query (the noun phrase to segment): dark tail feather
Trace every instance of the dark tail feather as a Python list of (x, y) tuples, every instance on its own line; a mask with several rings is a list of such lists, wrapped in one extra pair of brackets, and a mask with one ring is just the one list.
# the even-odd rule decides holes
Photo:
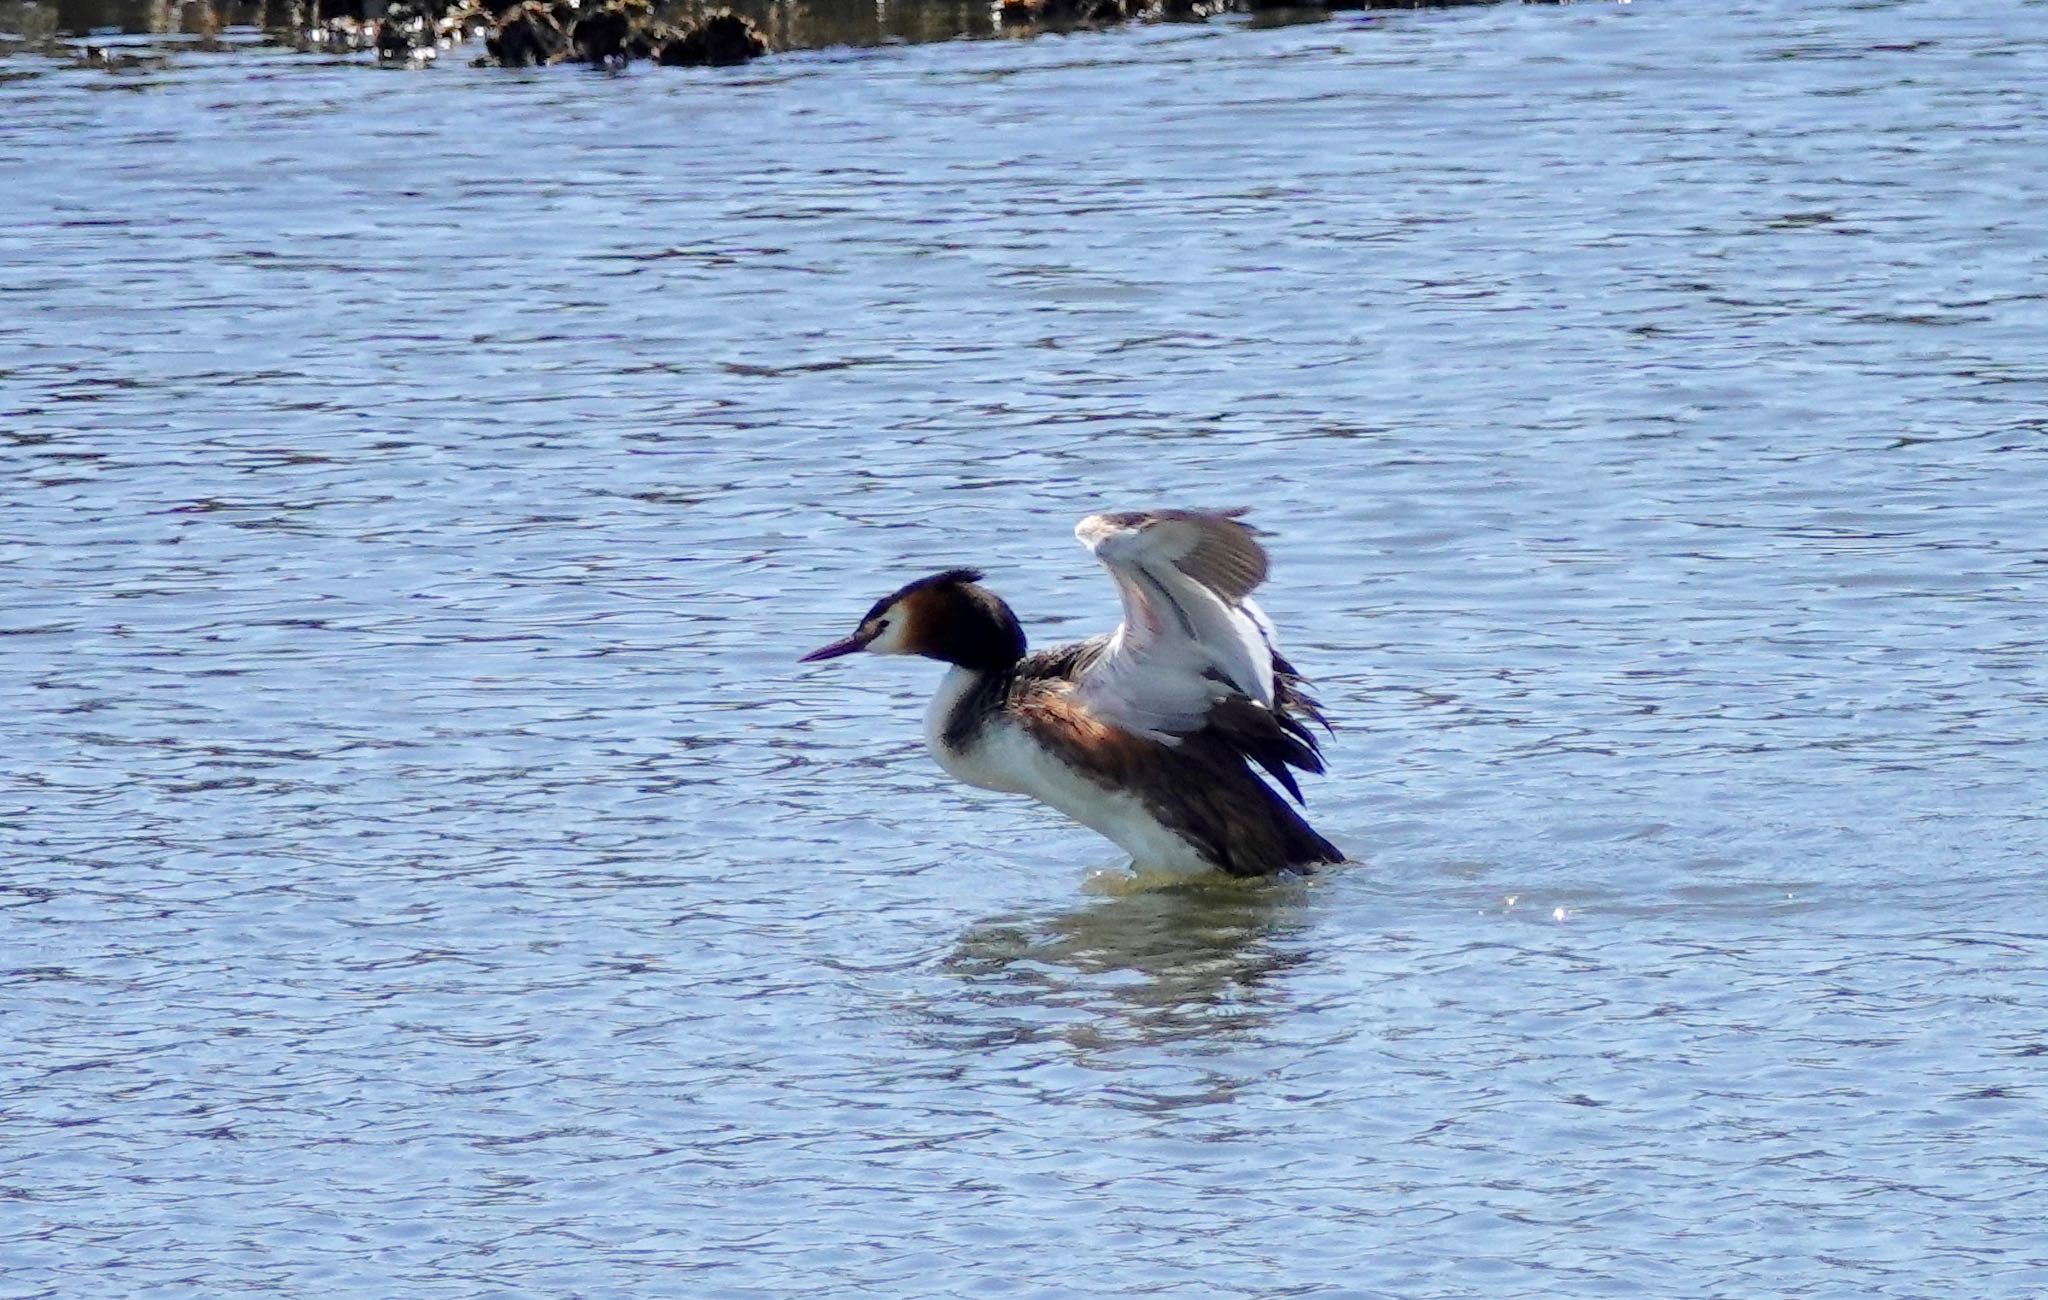
[(1286, 865), (1290, 868), (1306, 872), (1318, 865), (1341, 863), (1347, 860), (1343, 852), (1309, 826), (1293, 809), (1276, 799), (1274, 804), (1283, 816), (1282, 829)]
[(1286, 790), (1296, 803), (1305, 804), (1305, 799), (1293, 774), (1285, 764), (1275, 762), (1255, 753), (1254, 758), (1266, 772)]
[(1304, 801), (1298, 784), (1289, 767), (1320, 774), (1325, 768), (1313, 736), (1296, 719), (1272, 712), (1240, 696), (1217, 703), (1211, 710), (1207, 728), (1238, 753), (1253, 761), (1279, 783), (1298, 802)]
[(1343, 852), (1311, 827), (1297, 810), (1271, 788), (1261, 785), (1267, 809), (1278, 834), (1280, 857), (1279, 869), (1310, 873), (1318, 865), (1341, 863), (1347, 860)]
[(1273, 654), (1276, 711), (1292, 720), (1296, 718), (1305, 718), (1323, 727), (1326, 732), (1333, 734), (1333, 730), (1324, 713), (1320, 702), (1308, 690), (1306, 678), (1283, 656), (1276, 651)]
[[(1308, 689), (1306, 678), (1277, 650), (1273, 654), (1275, 708), (1269, 717), (1278, 722), (1283, 743), (1264, 750), (1286, 763), (1319, 774), (1325, 770), (1320, 748), (1309, 724), (1320, 726), (1326, 734), (1335, 734), (1318, 700)], [(1340, 863), (1347, 860), (1342, 851), (1308, 825), (1295, 809), (1275, 795), (1270, 803), (1281, 833), (1286, 867), (1306, 873), (1319, 865)], [(1305, 802), (1287, 768), (1254, 753), (1254, 757), (1285, 786), (1298, 804)]]

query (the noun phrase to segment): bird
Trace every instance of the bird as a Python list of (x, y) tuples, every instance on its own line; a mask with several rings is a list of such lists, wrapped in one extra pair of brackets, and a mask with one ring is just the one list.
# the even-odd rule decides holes
[(1325, 764), (1311, 724), (1330, 729), (1304, 678), (1278, 649), (1274, 629), (1251, 595), (1268, 575), (1268, 555), (1241, 509), (1147, 509), (1089, 514), (1078, 523), (1074, 535), (1108, 571), (1121, 597), (1122, 621), (1113, 632), (1032, 652), (1016, 615), (973, 568), (955, 568), (916, 579), (876, 601), (851, 634), (802, 656), (805, 664), (861, 653), (924, 656), (950, 665), (925, 715), (925, 741), (942, 770), (971, 787), (1032, 797), (1117, 844), (1141, 872), (1249, 877), (1303, 874), (1346, 859), (1274, 787), (1303, 802), (1295, 770), (1321, 774)]

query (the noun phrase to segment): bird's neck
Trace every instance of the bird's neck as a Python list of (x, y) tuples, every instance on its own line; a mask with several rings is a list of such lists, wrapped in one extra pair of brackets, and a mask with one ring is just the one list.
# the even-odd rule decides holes
[(919, 648), (918, 652), (979, 674), (1002, 674), (1012, 670), (1025, 653), (1027, 641), (1019, 623), (1006, 604), (983, 589), (975, 592), (976, 599), (961, 601), (948, 611), (948, 616)]
[(926, 734), (928, 742), (944, 764), (949, 756), (965, 753), (1005, 699), (1014, 671), (1014, 665), (989, 671), (955, 664), (943, 677), (926, 714)]

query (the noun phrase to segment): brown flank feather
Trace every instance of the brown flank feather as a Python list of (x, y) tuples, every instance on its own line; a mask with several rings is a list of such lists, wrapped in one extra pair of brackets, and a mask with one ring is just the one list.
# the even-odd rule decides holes
[[(1009, 702), (1009, 712), (1039, 744), (1105, 788), (1131, 791), (1168, 828), (1184, 836), (1227, 873), (1246, 876), (1273, 874), (1286, 868), (1341, 861), (1343, 857), (1249, 769), (1242, 748), (1212, 726), (1173, 745), (1133, 735), (1096, 717), (1077, 701), (1070, 681), (1020, 682)], [(1270, 771), (1279, 765), (1257, 760)]]

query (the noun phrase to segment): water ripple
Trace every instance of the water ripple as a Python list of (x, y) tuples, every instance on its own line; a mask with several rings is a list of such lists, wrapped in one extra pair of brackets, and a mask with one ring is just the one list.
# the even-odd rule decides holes
[[(2048, 48), (2001, 6), (1902, 4), (1530, 6), (791, 55), (732, 79), (502, 75), (447, 66), (414, 78), (251, 49), (120, 78), (0, 57), (0, 201), (0, 678), (12, 703), (0, 771), (0, 1001), (15, 1049), (0, 1066), (0, 1243), (19, 1294), (298, 1291), (364, 1295), (587, 1294), (1717, 1295), (2034, 1296), (2043, 1289), (2044, 734), (2042, 169)], [(1066, 531), (1102, 502), (1247, 503), (1277, 536), (1269, 608), (1340, 722), (1314, 815), (1360, 862), (1301, 885), (1185, 894), (1106, 891), (1111, 849), (1031, 809), (946, 784), (916, 739), (929, 673), (910, 665), (792, 666), (907, 574), (981, 565), (1042, 642), (1107, 627), (1115, 600)]]

